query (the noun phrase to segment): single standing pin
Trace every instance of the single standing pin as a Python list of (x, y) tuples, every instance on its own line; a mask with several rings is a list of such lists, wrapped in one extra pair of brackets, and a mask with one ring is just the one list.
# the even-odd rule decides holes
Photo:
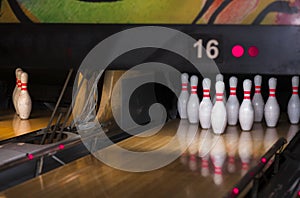
[(182, 86), (181, 92), (178, 99), (177, 106), (179, 114), (181, 119), (187, 119), (187, 103), (189, 99), (188, 84), (188, 75), (187, 73), (183, 73), (181, 76), (181, 80)]
[(254, 112), (253, 107), (251, 102), (250, 97), (252, 82), (251, 80), (245, 79), (243, 83), (244, 94), (244, 98), (239, 110), (239, 120), (241, 127), (243, 131), (247, 131), (251, 130), (253, 124), (254, 118)]
[(252, 100), (252, 104), (254, 109), (254, 122), (261, 122), (263, 118), (264, 110), (264, 102), (263, 98), (261, 94), (261, 90), (262, 78), (260, 75), (256, 75), (254, 78), (255, 89), (255, 93)]
[(19, 117), (22, 119), (28, 119), (30, 115), (32, 107), (32, 102), (29, 94), (27, 88), (28, 78), (28, 74), (25, 72), (24, 71), (21, 75), (21, 90), (18, 98), (17, 105), (19, 112)]
[(19, 115), (19, 112), (17, 103), (18, 99), (21, 89), (21, 75), (23, 71), (22, 70), (18, 70), (17, 73), (18, 83), (18, 87), (15, 93), (14, 101), (15, 105), (16, 109), (15, 107), (17, 115)]
[(224, 131), (226, 127), (227, 121), (227, 115), (226, 108), (223, 101), (223, 95), (225, 86), (223, 81), (217, 81), (215, 87), (216, 85), (216, 101), (212, 109), (211, 118), (211, 122), (212, 128), (214, 133), (218, 134), (222, 134)]
[(230, 95), (227, 101), (226, 106), (227, 113), (228, 119), (228, 125), (236, 125), (238, 121), (239, 108), (240, 106), (239, 102), (236, 95), (236, 91), (238, 80), (235, 76), (231, 77), (229, 81), (230, 87)]
[(280, 112), (280, 108), (276, 98), (276, 93), (277, 79), (275, 78), (270, 78), (269, 81), (269, 97), (265, 105), (264, 112), (264, 114), (267, 126), (270, 127), (275, 127), (277, 124), (279, 118)]
[(16, 105), (15, 101), (16, 93), (18, 89), (18, 85), (19, 81), (18, 74), (19, 71), (23, 71), (22, 70), (21, 68), (17, 68), (15, 71), (16, 79), (16, 85), (14, 89), (12, 97), (14, 107), (16, 110)]
[(292, 124), (298, 124), (300, 116), (300, 101), (298, 93), (299, 81), (299, 76), (294, 76), (292, 79), (292, 91), (293, 89), (292, 95), (288, 103), (288, 116), (291, 123)]
[[(216, 82), (220, 81), (223, 82), (224, 82), (224, 78), (222, 74), (217, 74), (216, 77)], [(224, 94), (223, 101), (225, 105), (226, 102), (226, 93), (225, 90), (223, 94)], [(213, 99), (213, 105), (216, 101), (216, 94)]]
[(203, 129), (207, 129), (211, 127), (211, 114), (212, 106), (213, 106), (211, 101), (210, 96), (211, 80), (209, 78), (205, 78), (202, 83), (203, 89), (203, 98), (200, 104), (199, 109), (199, 118), (201, 126)]
[(199, 122), (199, 99), (197, 93), (198, 77), (194, 75), (191, 78), (190, 82), (191, 84), (191, 94), (188, 101), (187, 105), (187, 109), (188, 119), (190, 123), (194, 124)]

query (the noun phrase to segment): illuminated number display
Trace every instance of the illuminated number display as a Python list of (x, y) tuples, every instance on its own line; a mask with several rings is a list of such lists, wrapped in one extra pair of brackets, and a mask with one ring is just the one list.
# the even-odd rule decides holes
[(208, 58), (220, 63), (223, 59), (222, 50), (222, 42), (221, 38), (217, 36), (199, 35), (196, 36), (192, 35), (197, 41), (198, 42), (195, 42), (193, 46), (196, 50), (196, 57), (200, 59), (204, 57), (208, 57)]

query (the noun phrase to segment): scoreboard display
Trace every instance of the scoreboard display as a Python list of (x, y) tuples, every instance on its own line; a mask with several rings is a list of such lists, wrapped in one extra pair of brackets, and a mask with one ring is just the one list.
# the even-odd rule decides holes
[[(215, 61), (221, 73), (249, 73), (272, 74), (300, 74), (300, 31), (300, 26), (260, 26), (226, 25), (215, 26), (205, 25), (166, 25), (165, 27), (172, 28), (187, 34), (195, 39), (195, 43), (190, 46), (184, 46), (187, 51), (191, 51), (190, 56), (194, 56), (200, 59), (205, 56)], [(11, 24), (4, 24), (0, 26), (0, 54), (1, 60), (0, 64), (4, 67), (8, 65), (21, 65), (33, 67), (51, 67), (55, 68), (68, 67), (79, 67), (85, 56), (100, 42), (106, 38), (123, 30), (144, 26), (142, 25), (107, 25), (99, 24), (95, 25), (79, 24), (66, 25), (60, 24), (35, 24), (31, 25)], [(187, 61), (182, 58), (163, 50), (157, 49), (139, 49), (125, 54), (115, 60), (110, 66), (113, 69), (125, 69), (143, 62), (155, 61), (168, 63), (170, 62), (182, 71), (194, 71)], [(112, 50), (119, 46), (111, 46)], [(191, 52), (195, 49), (196, 53)]]

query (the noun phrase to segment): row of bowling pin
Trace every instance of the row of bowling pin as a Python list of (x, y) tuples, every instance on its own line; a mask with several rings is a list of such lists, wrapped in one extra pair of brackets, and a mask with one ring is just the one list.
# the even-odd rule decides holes
[[(278, 121), (280, 113), (280, 108), (275, 95), (277, 82), (276, 78), (269, 78), (269, 85), (270, 95), (265, 106), (262, 96), (260, 92), (262, 79), (260, 75), (255, 76), (254, 80), (255, 88), (255, 93), (251, 102), (250, 95), (252, 85), (252, 81), (247, 79), (243, 81), (244, 95), (244, 99), (241, 106), (236, 96), (236, 91), (238, 79), (235, 77), (231, 77), (229, 81), (230, 87), (230, 95), (227, 102), (224, 96), (224, 90), (225, 88), (222, 75), (218, 74), (216, 77), (216, 89), (215, 104), (211, 103), (210, 94), (211, 80), (207, 78), (204, 78), (202, 83), (203, 89), (203, 99), (200, 104), (197, 92), (198, 77), (194, 76), (191, 77), (191, 95), (189, 95), (188, 88), (188, 76), (185, 72), (181, 77), (182, 85), (182, 90), (178, 99), (178, 109), (181, 119), (188, 119), (192, 123), (196, 124), (200, 120), (201, 127), (206, 129), (212, 127), (215, 133), (219, 134), (224, 132), (227, 123), (230, 125), (236, 125), (239, 119), (242, 130), (251, 130), (254, 121), (257, 122), (261, 122), (264, 114), (267, 127), (275, 127)], [(298, 94), (299, 77), (297, 76), (292, 77), (293, 93), (288, 105), (288, 114), (292, 124), (296, 124), (299, 122), (300, 112), (300, 102)]]
[(17, 68), (15, 72), (16, 76), (16, 85), (13, 92), (12, 98), (15, 110), (16, 110), (16, 114), (21, 118), (19, 119), (28, 119), (30, 115), (32, 107), (32, 102), (29, 94), (27, 88), (28, 79), (28, 75), (25, 71), (24, 73), (21, 68)]
[[(193, 171), (197, 171), (197, 157), (201, 158), (201, 172), (203, 176), (209, 176), (209, 161), (212, 162), (214, 169), (214, 182), (219, 185), (222, 181), (223, 166), (227, 159), (228, 166), (227, 169), (230, 174), (236, 171), (236, 155), (237, 153), (241, 161), (241, 174), (244, 175), (249, 169), (251, 165), (251, 162), (256, 163), (261, 156), (270, 149), (271, 146), (278, 140), (279, 136), (276, 128), (270, 128), (264, 129), (261, 123), (254, 123), (253, 130), (251, 133), (247, 132), (241, 132), (239, 135), (239, 130), (237, 126), (229, 126), (226, 130), (226, 135), (214, 135), (210, 129), (202, 129), (199, 133), (198, 129), (198, 125), (191, 124), (186, 120), (181, 120), (176, 134), (180, 134), (179, 139), (183, 155), (181, 159), (182, 163), (189, 163), (189, 167)], [(291, 125), (287, 134), (287, 140), (290, 141), (299, 130), (299, 125)], [(187, 160), (187, 153), (189, 156), (189, 162)], [(189, 134), (197, 134), (192, 136)]]

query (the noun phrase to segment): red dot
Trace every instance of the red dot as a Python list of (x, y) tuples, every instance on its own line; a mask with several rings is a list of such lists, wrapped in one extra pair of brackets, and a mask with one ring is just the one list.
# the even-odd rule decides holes
[(30, 160), (32, 160), (34, 158), (33, 154), (27, 154), (27, 158)]
[(63, 144), (60, 144), (59, 147), (60, 150), (63, 150), (65, 148)]
[(232, 55), (235, 57), (239, 58), (239, 57), (243, 56), (244, 52), (244, 48), (240, 45), (235, 45), (232, 49)]
[(248, 52), (249, 56), (254, 57), (256, 57), (259, 53), (259, 51), (257, 47), (255, 46), (251, 46), (248, 50)]
[(264, 158), (261, 158), (261, 162), (264, 163), (266, 163), (267, 159), (266, 161), (266, 158), (262, 157)]
[(237, 188), (233, 188), (233, 192), (235, 195), (239, 194), (239, 189)]

